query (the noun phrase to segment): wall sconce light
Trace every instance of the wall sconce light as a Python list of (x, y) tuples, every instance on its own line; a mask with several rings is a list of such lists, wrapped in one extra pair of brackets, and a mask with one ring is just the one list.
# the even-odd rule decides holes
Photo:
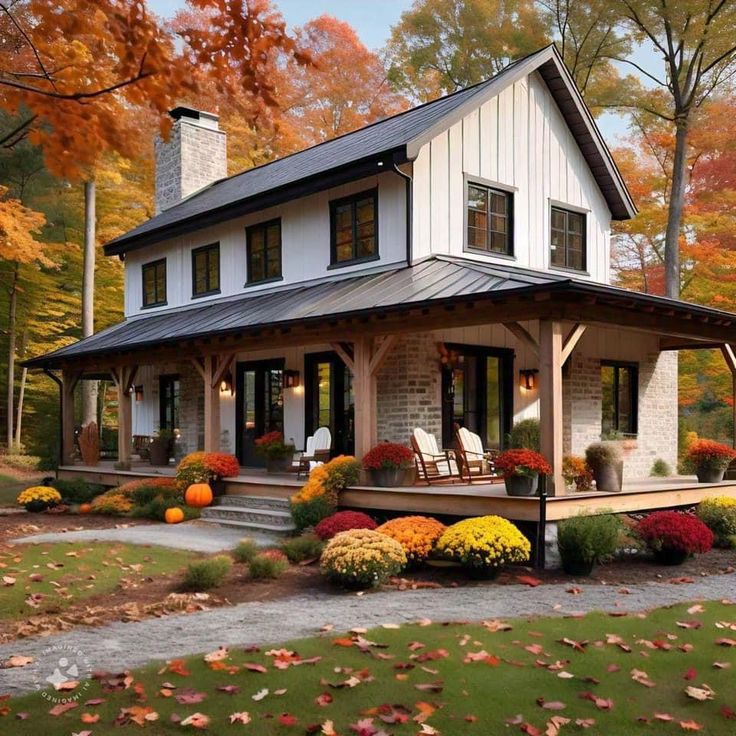
[(132, 390), (136, 402), (142, 402), (144, 399), (144, 389), (143, 385), (135, 385)]
[(283, 378), (284, 388), (290, 389), (294, 389), (300, 387), (300, 372), (297, 370), (284, 370), (283, 374)]
[(537, 375), (539, 371), (536, 369), (522, 369), (520, 372), (520, 384), (521, 388), (530, 391), (535, 390), (537, 382)]
[(234, 395), (234, 386), (231, 373), (229, 371), (223, 378), (220, 387), (220, 393), (225, 394), (229, 392), (231, 396)]

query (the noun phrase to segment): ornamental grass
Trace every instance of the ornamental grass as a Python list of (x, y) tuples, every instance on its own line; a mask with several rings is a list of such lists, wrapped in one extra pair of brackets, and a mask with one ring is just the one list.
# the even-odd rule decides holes
[(516, 526), (507, 520), (494, 515), (464, 519), (447, 528), (437, 542), (436, 549), (445, 558), (459, 563), (472, 571), (495, 570), (507, 564), (528, 562), (532, 548), (529, 542)]
[(713, 532), (715, 546), (726, 548), (736, 547), (736, 499), (727, 496), (705, 498), (698, 506), (697, 513), (698, 518)]
[(417, 515), (397, 518), (388, 521), (376, 529), (379, 533), (387, 535), (401, 544), (409, 562), (415, 564), (423, 562), (429, 557), (437, 542), (446, 529), (445, 525), (431, 517), (426, 517)]
[(387, 581), (392, 576), (397, 575), (408, 562), (403, 549), (397, 541), (385, 535), (372, 530), (361, 529), (340, 532), (328, 543), (321, 557), (321, 570), (331, 581), (350, 588), (363, 588), (376, 587)]

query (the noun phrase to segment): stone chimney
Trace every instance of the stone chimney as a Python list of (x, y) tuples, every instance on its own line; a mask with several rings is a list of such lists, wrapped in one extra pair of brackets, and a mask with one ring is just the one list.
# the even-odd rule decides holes
[(155, 142), (156, 169), (155, 174), (155, 204), (156, 214), (171, 207), (198, 190), (227, 175), (226, 133), (219, 130), (219, 115), (179, 106), (169, 112), (174, 121), (169, 141), (165, 142), (159, 137)]

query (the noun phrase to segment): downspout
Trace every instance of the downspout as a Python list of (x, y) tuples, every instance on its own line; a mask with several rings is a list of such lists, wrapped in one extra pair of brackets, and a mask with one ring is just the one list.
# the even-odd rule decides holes
[(43, 368), (43, 373), (53, 380), (59, 386), (59, 452), (58, 461), (59, 465), (63, 465), (63, 422), (62, 418), (63, 412), (63, 383), (61, 379), (50, 371), (47, 367)]
[(406, 214), (406, 261), (408, 266), (412, 266), (412, 231), (413, 209), (413, 177), (401, 170), (396, 162), (393, 162), (393, 170), (401, 177), (405, 180)]

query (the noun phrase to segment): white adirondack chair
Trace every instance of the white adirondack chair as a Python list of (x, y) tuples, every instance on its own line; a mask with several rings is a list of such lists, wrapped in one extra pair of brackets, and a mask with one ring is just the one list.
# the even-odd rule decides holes
[(480, 436), (461, 426), (456, 433), (459, 459), (461, 467), (461, 473), (470, 483), (474, 479), (492, 480), (496, 477), (495, 468), (495, 459), (498, 453), (493, 450), (485, 450)]
[(313, 436), (309, 436), (306, 441), (305, 451), (298, 460), (294, 461), (294, 464), (297, 468), (297, 478), (303, 473), (308, 475), (309, 471), (316, 466), (329, 460), (332, 444), (332, 439), (330, 430), (326, 427), (319, 427), (316, 431)]
[(434, 435), (428, 433), (420, 428), (415, 428), (411, 438), (411, 444), (415, 454), (419, 477), (429, 485), (434, 481), (448, 481), (459, 477), (458, 467), (452, 450), (440, 450)]

